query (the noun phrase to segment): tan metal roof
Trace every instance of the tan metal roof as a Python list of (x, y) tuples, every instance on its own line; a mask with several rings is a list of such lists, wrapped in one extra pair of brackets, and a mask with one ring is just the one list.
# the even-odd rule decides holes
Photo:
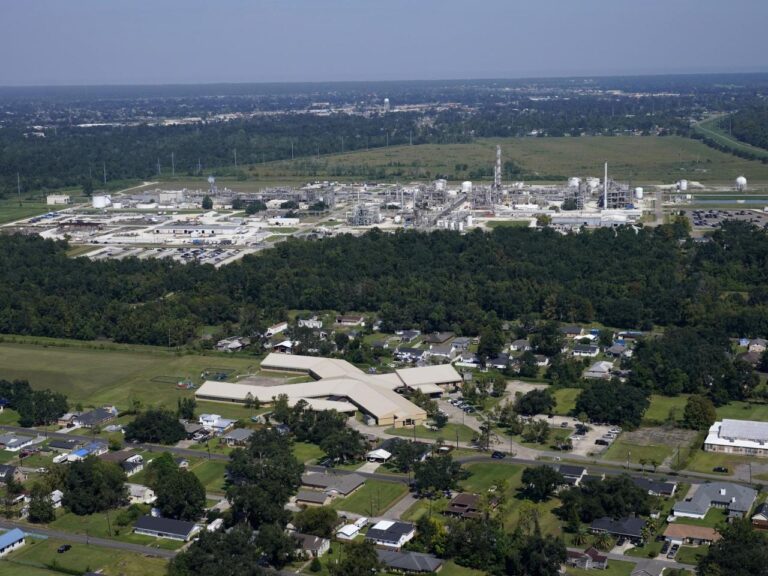
[(431, 384), (439, 385), (457, 382), (461, 382), (462, 378), (452, 365), (448, 364), (438, 365), (397, 370), (396, 373), (405, 385), (412, 387), (417, 387), (422, 385)]

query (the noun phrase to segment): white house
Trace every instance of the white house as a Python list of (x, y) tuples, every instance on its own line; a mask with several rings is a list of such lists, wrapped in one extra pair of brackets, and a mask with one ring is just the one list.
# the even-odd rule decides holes
[(271, 337), (284, 331), (288, 328), (288, 322), (281, 322), (269, 327), (265, 333), (266, 338), (271, 338)]
[(314, 316), (308, 319), (298, 319), (298, 326), (304, 328), (317, 329), (321, 329), (323, 326), (323, 322), (316, 317), (318, 316)]
[(366, 455), (366, 457), (369, 462), (378, 462), (383, 463), (387, 461), (391, 458), (392, 454), (384, 449), (378, 449), (370, 451)]
[(348, 524), (343, 526), (337, 530), (336, 535), (337, 539), (350, 541), (356, 538), (360, 532), (360, 527), (354, 524)]
[(151, 504), (155, 502), (157, 498), (154, 492), (151, 488), (140, 484), (126, 483), (125, 485), (128, 490), (129, 498), (131, 504)]
[(25, 544), (25, 535), (23, 531), (17, 528), (16, 528), (4, 533), (0, 537), (0, 557), (5, 556), (11, 552), (21, 547)]
[(235, 424), (236, 420), (222, 418), (219, 414), (201, 414), (199, 417), (199, 423), (205, 430), (213, 432), (217, 434), (222, 434), (224, 433)]
[(377, 546), (396, 549), (400, 548), (414, 537), (416, 532), (413, 524), (397, 521), (381, 520), (369, 529), (366, 535), (366, 540), (371, 541)]
[(63, 492), (59, 490), (54, 490), (49, 496), (53, 509), (61, 508), (62, 504), (63, 496)]

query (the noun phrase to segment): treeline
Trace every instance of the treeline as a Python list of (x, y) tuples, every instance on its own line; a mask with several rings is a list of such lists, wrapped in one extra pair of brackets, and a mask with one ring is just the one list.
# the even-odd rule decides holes
[(54, 422), (68, 410), (67, 398), (62, 394), (47, 389), (33, 390), (26, 380), (17, 380), (11, 381), (0, 379), (0, 400), (9, 408), (16, 410), (19, 414), (19, 424), (24, 427), (48, 425)]
[(285, 318), (287, 309), (375, 312), (383, 321), (382, 330), (409, 327), (477, 335), (487, 324), (528, 315), (561, 322), (599, 322), (609, 326), (647, 330), (655, 326), (698, 325), (724, 336), (760, 336), (768, 333), (768, 234), (743, 223), (729, 223), (713, 235), (711, 243), (697, 245), (680, 237), (685, 233), (674, 226), (635, 230), (629, 227), (562, 236), (552, 230), (499, 229), (488, 235), (479, 231), (464, 235), (451, 232), (385, 234), (376, 230), (358, 238), (346, 235), (319, 241), (292, 240), (224, 268), (159, 260), (93, 261), (66, 257), (66, 245), (33, 237), (7, 236), (0, 239), (0, 333), (88, 339), (106, 338), (121, 342), (179, 346), (192, 342), (200, 325), (236, 324), (240, 332), (250, 335), (262, 332), (269, 324)]
[(731, 134), (735, 137), (754, 146), (768, 150), (768, 105), (760, 104), (740, 111), (730, 116), (728, 120)]

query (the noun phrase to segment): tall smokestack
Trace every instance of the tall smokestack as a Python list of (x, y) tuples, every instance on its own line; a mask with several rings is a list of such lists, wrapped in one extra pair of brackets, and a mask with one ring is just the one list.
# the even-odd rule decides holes
[(501, 186), (501, 171), (502, 173), (501, 164), (501, 147), (497, 144), (496, 151), (496, 162), (494, 172), (494, 188), (499, 189)]
[(607, 161), (604, 165), (604, 209), (608, 209), (608, 164)]

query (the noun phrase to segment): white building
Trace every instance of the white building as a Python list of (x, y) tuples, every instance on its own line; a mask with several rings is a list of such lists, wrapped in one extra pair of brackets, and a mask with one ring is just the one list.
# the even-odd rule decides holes
[(46, 205), (65, 205), (70, 204), (71, 200), (70, 195), (64, 194), (51, 194), (46, 196)]
[(768, 456), (768, 422), (764, 422), (744, 420), (725, 419), (713, 424), (710, 428), (704, 444), (705, 451), (757, 456), (764, 457)]

